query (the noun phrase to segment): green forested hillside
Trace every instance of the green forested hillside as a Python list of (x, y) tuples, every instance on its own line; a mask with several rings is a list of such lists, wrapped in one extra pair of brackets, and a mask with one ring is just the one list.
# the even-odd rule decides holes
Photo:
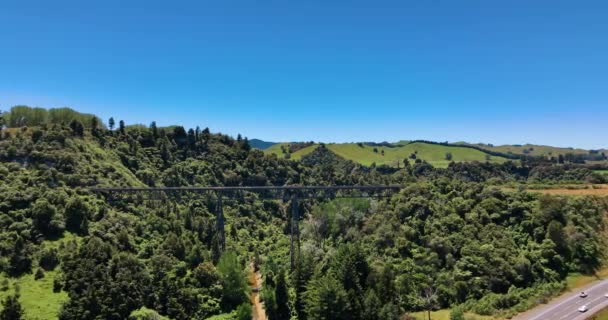
[(251, 139), (249, 142), (252, 148), (256, 148), (262, 150), (263, 150), (267, 149), (276, 144), (277, 143), (265, 141), (258, 139)]
[[(215, 134), (206, 129), (165, 128), (136, 126), (85, 126), (75, 119), (66, 124), (50, 123), (0, 132), (0, 320), (23, 313), (23, 319), (148, 319), (162, 316), (172, 319), (250, 319), (249, 290), (244, 273), (252, 261), (265, 278), (261, 294), (269, 319), (403, 319), (409, 313), (430, 309), (454, 308), (483, 315), (510, 316), (560, 292), (568, 272), (590, 273), (602, 266), (606, 245), (604, 237), (608, 199), (597, 197), (565, 198), (518, 192), (504, 192), (494, 185), (504, 183), (583, 181), (607, 182), (608, 177), (581, 166), (523, 166), (518, 163), (453, 163), (437, 169), (425, 162), (400, 164), (400, 168), (370, 167), (345, 159), (353, 149), (368, 152), (369, 146), (302, 145), (300, 161), (287, 160), (252, 149), (245, 138)], [(87, 189), (96, 186), (336, 185), (400, 184), (405, 188), (388, 199), (315, 199), (300, 202), (301, 247), (295, 270), (289, 269), (289, 203), (259, 200), (255, 194), (247, 194), (240, 202), (225, 202), (227, 249), (223, 254), (218, 251), (214, 199), (202, 196), (170, 197), (161, 201), (148, 201), (132, 197), (109, 201)], [(423, 157), (438, 153), (434, 148), (413, 144), (409, 147)], [(454, 151), (453, 158), (468, 156)]]

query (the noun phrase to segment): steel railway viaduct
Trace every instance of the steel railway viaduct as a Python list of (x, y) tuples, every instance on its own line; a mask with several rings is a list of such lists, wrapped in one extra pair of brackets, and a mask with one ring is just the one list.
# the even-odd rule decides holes
[(209, 197), (216, 200), (216, 231), (218, 235), (218, 251), (222, 253), (225, 249), (225, 237), (223, 204), (224, 200), (242, 201), (246, 193), (256, 193), (260, 200), (281, 200), (286, 204), (290, 202), (291, 219), (290, 240), (290, 263), (292, 270), (295, 266), (300, 246), (299, 217), (300, 218), (298, 201), (309, 199), (359, 198), (379, 198), (389, 196), (403, 187), (397, 185), (350, 185), (346, 186), (228, 186), (206, 187), (102, 187), (90, 189), (91, 191), (102, 195), (111, 200), (130, 195), (134, 195), (143, 200), (162, 200), (172, 196), (183, 197)]

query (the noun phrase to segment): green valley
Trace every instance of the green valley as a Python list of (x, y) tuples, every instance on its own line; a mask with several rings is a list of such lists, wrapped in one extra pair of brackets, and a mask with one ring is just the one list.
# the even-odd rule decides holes
[[(478, 319), (509, 318), (555, 296), (567, 289), (572, 274), (589, 275), (604, 269), (608, 199), (601, 194), (608, 179), (601, 164), (555, 163), (542, 158), (509, 159), (477, 148), (418, 141), (399, 144), (273, 144), (265, 152), (252, 148), (247, 137), (233, 137), (199, 128), (130, 125), (111, 119), (104, 125), (98, 117), (67, 109), (56, 111), (18, 107), (19, 126), (2, 127), (0, 141), (0, 319), (249, 319), (262, 308), (250, 294), (257, 293), (269, 320), (298, 319), (388, 320), (419, 318), (431, 311), (435, 318), (467, 316)], [(249, 191), (223, 204), (225, 224), (218, 223), (217, 199), (205, 193), (191, 194), (159, 193), (155, 199), (141, 196), (106, 197), (91, 190), (97, 187), (307, 186), (398, 185), (401, 189), (387, 197), (344, 199), (324, 198), (269, 200)], [(292, 269), (290, 265), (290, 234), (295, 220), (300, 241)], [(570, 197), (568, 192), (536, 192), (540, 187), (569, 185), (584, 191)], [(247, 283), (251, 266), (260, 275), (262, 285)], [(224, 226), (226, 250), (220, 246), (218, 226)], [(289, 206), (297, 206), (299, 215), (290, 218)], [(11, 123), (12, 111), (3, 115)]]

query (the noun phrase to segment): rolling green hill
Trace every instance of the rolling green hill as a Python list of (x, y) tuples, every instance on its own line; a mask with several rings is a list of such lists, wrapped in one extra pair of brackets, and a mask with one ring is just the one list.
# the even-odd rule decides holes
[[(281, 158), (285, 158), (285, 153), (283, 153), (281, 147), (286, 148), (291, 144), (289, 143), (277, 143), (263, 151), (267, 154), (275, 154)], [(306, 147), (290, 154), (290, 159), (295, 160), (300, 160), (302, 156), (310, 153), (316, 149), (319, 145), (314, 143), (313, 145)]]
[[(562, 291), (567, 273), (599, 270), (605, 249), (604, 230), (608, 200), (597, 197), (576, 198), (542, 197), (535, 194), (501, 191), (496, 184), (587, 182), (590, 178), (605, 184), (605, 177), (575, 165), (537, 166), (525, 171), (521, 167), (486, 164), (460, 164), (448, 170), (438, 170), (422, 164), (408, 169), (365, 168), (340, 158), (352, 159), (365, 164), (387, 164), (415, 156), (438, 166), (446, 165), (446, 152), (456, 161), (486, 160), (489, 153), (474, 148), (414, 141), (396, 147), (390, 144), (328, 144), (326, 148), (312, 142), (282, 144), (270, 150), (282, 156), (288, 149), (292, 159), (311, 153), (299, 163), (265, 155), (244, 141), (204, 130), (198, 134), (179, 126), (167, 127), (121, 126), (116, 130), (85, 128), (75, 120), (68, 125), (54, 124), (7, 130), (0, 137), (0, 312), (25, 310), (25, 319), (95, 319), (166, 318), (178, 320), (195, 319), (252, 319), (247, 274), (252, 262), (264, 280), (262, 290), (266, 312), (274, 319), (322, 319), (319, 309), (330, 308), (332, 314), (354, 313), (352, 318), (401, 319), (404, 312), (421, 311), (416, 299), (433, 284), (446, 299), (437, 301), (438, 318), (456, 301), (468, 312), (508, 317)], [(228, 193), (180, 195), (170, 192), (149, 197), (122, 194), (105, 197), (91, 191), (90, 187), (147, 186), (282, 186), (295, 184), (321, 186), (399, 184), (404, 188), (383, 200), (310, 198), (301, 206), (292, 200), (271, 200), (261, 193), (232, 194), (224, 209), (225, 249), (218, 238), (218, 195), (228, 198)], [(290, 238), (286, 230), (303, 231), (293, 270), (290, 266)], [(298, 225), (286, 215), (289, 206), (300, 214)], [(578, 232), (576, 237), (564, 237), (569, 228)], [(506, 161), (495, 152), (490, 161)], [(543, 256), (563, 258), (559, 264)], [(521, 268), (528, 277), (516, 278)], [(447, 257), (454, 252), (451, 262), (437, 257)], [(342, 306), (363, 306), (353, 310)]]
[(263, 141), (264, 140), (256, 139), (252, 139), (248, 141), (250, 142), (249, 143), (252, 148), (263, 150), (267, 149), (276, 143), (273, 142)]
[[(488, 161), (496, 163), (500, 163), (519, 156), (544, 157), (552, 157), (556, 160), (559, 155), (572, 155), (583, 156), (586, 162), (603, 164), (607, 161), (591, 161), (590, 156), (594, 156), (589, 150), (528, 144), (524, 145), (506, 145), (496, 146), (485, 144), (472, 144), (464, 142), (458, 142), (447, 145), (423, 141), (403, 140), (393, 144), (385, 143), (380, 144), (366, 143), (334, 143), (326, 144), (327, 148), (343, 158), (365, 165), (373, 164), (395, 166), (406, 158), (413, 162), (411, 155), (415, 154), (416, 158), (424, 160), (436, 167), (445, 167), (451, 162)], [(317, 148), (320, 144), (278, 143), (263, 151), (267, 154), (275, 154), (281, 158), (288, 158), (294, 160), (300, 160), (304, 155), (308, 154)], [(449, 161), (446, 156), (450, 152), (453, 158)], [(596, 152), (600, 154), (607, 151), (603, 149)], [(295, 150), (288, 154), (290, 149)]]
[(506, 145), (494, 146), (483, 144), (469, 144), (476, 146), (492, 151), (522, 155), (539, 156), (556, 156), (560, 154), (564, 155), (569, 153), (574, 154), (588, 154), (590, 151), (582, 149), (574, 148), (565, 148), (541, 145), (526, 144), (524, 145)]
[[(409, 157), (414, 153), (417, 159), (425, 160), (436, 167), (446, 167), (450, 161), (446, 159), (446, 154), (451, 153), (452, 157), (452, 161), (458, 162), (477, 161), (488, 161), (500, 163), (509, 160), (505, 158), (497, 156), (491, 156), (481, 151), (466, 147), (450, 146), (419, 142), (414, 142), (393, 147), (379, 146), (373, 146), (365, 144), (350, 143), (332, 144), (326, 144), (327, 148), (336, 154), (343, 158), (357, 162), (364, 165), (370, 165), (375, 162), (378, 165), (383, 165), (396, 166), (398, 161), (402, 163), (403, 159), (409, 159), (411, 163), (415, 160)], [(303, 156), (311, 152), (318, 147), (318, 143), (299, 150), (291, 154), (291, 159), (298, 160)], [(282, 151), (281, 146), (286, 149), (290, 145), (287, 143), (279, 143), (264, 151), (269, 154), (275, 154), (280, 157), (286, 156)]]

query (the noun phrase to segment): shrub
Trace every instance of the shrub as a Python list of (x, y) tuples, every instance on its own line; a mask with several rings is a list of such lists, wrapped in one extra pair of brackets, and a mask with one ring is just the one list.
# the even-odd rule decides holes
[(0, 291), (4, 291), (2, 292), (8, 291), (10, 285), (8, 279), (3, 279), (1, 283), (0, 284)]
[(465, 318), (463, 309), (460, 307), (457, 307), (453, 308), (450, 314), (450, 320), (464, 320)]
[(53, 292), (56, 293), (60, 292), (61, 291), (63, 286), (60, 280), (56, 278), (53, 282)]
[(42, 268), (38, 268), (36, 272), (34, 277), (36, 281), (37, 280), (44, 278), (45, 275), (43, 270)]
[(169, 318), (167, 318), (160, 315), (154, 310), (149, 309), (145, 307), (143, 307), (139, 309), (134, 311), (129, 315), (128, 320), (165, 320)]
[(246, 302), (246, 303), (241, 304), (237, 309), (237, 314), (236, 319), (241, 320), (251, 320), (252, 308), (250, 304)]

